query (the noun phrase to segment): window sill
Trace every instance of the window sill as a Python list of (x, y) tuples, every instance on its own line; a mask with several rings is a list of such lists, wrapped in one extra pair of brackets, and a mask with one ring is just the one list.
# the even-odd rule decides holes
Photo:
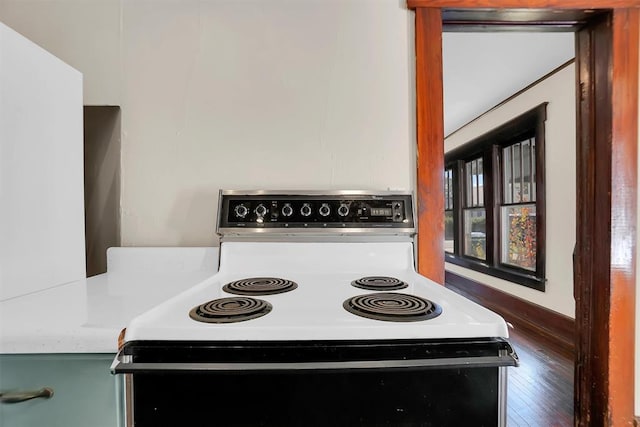
[(487, 264), (468, 258), (460, 257), (449, 253), (445, 253), (445, 261), (453, 264), (508, 281), (537, 290), (543, 292), (545, 291), (545, 285), (546, 279), (537, 277), (533, 275), (509, 269), (493, 267)]

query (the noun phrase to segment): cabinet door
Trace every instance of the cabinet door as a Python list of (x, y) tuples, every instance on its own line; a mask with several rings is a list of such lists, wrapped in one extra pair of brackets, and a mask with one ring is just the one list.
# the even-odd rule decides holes
[(0, 22), (0, 281), (0, 301), (77, 280), (85, 277), (83, 139), (82, 74)]
[(94, 355), (66, 354), (0, 355), (0, 392), (35, 390), (50, 386), (54, 391), (53, 397), (46, 399), (40, 398), (20, 403), (0, 404), (0, 425), (4, 427), (73, 427), (77, 426), (106, 427), (117, 427), (116, 386), (115, 377), (110, 374), (109, 368), (114, 356), (109, 354)]

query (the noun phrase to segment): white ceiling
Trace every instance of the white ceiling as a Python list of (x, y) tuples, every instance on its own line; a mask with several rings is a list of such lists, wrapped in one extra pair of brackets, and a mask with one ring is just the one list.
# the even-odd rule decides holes
[(443, 33), (444, 111), (445, 135), (449, 134), (550, 72), (574, 57), (574, 33), (522, 33), (502, 32), (500, 33)]

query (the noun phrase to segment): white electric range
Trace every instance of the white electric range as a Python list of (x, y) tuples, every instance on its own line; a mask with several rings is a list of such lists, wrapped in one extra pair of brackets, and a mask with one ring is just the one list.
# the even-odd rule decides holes
[(508, 342), (508, 328), (503, 318), (416, 273), (414, 266), (414, 213), (412, 195), (383, 192), (253, 192), (221, 191), (218, 227), (221, 240), (219, 273), (134, 319), (126, 329), (125, 344), (114, 362), (113, 372), (126, 375), (128, 425), (174, 425), (211, 416), (223, 425), (461, 425), (505, 425), (506, 367), (517, 365), (517, 357)]

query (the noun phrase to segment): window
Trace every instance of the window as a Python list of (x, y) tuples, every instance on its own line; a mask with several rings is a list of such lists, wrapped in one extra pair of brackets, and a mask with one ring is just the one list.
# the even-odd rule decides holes
[(447, 153), (445, 157), (444, 187), (445, 199), (445, 256), (447, 261), (472, 269), (540, 290), (544, 291), (544, 124), (546, 117), (546, 103)]
[(486, 260), (486, 212), (484, 207), (483, 174), (482, 166), (483, 158), (477, 158), (465, 163), (464, 170), (465, 181), (464, 192), (465, 205), (464, 209), (463, 218), (464, 239), (463, 250), (464, 255), (482, 260)]
[(445, 170), (444, 178), (445, 210), (445, 242), (444, 246), (445, 252), (454, 253), (454, 218), (453, 189), (454, 185), (453, 180), (453, 170), (450, 168)]
[(503, 186), (501, 210), (500, 216), (502, 224), (501, 235), (501, 263), (535, 272), (536, 264), (536, 226), (535, 163), (535, 138), (531, 138), (524, 141), (502, 148), (502, 175), (501, 179)]

